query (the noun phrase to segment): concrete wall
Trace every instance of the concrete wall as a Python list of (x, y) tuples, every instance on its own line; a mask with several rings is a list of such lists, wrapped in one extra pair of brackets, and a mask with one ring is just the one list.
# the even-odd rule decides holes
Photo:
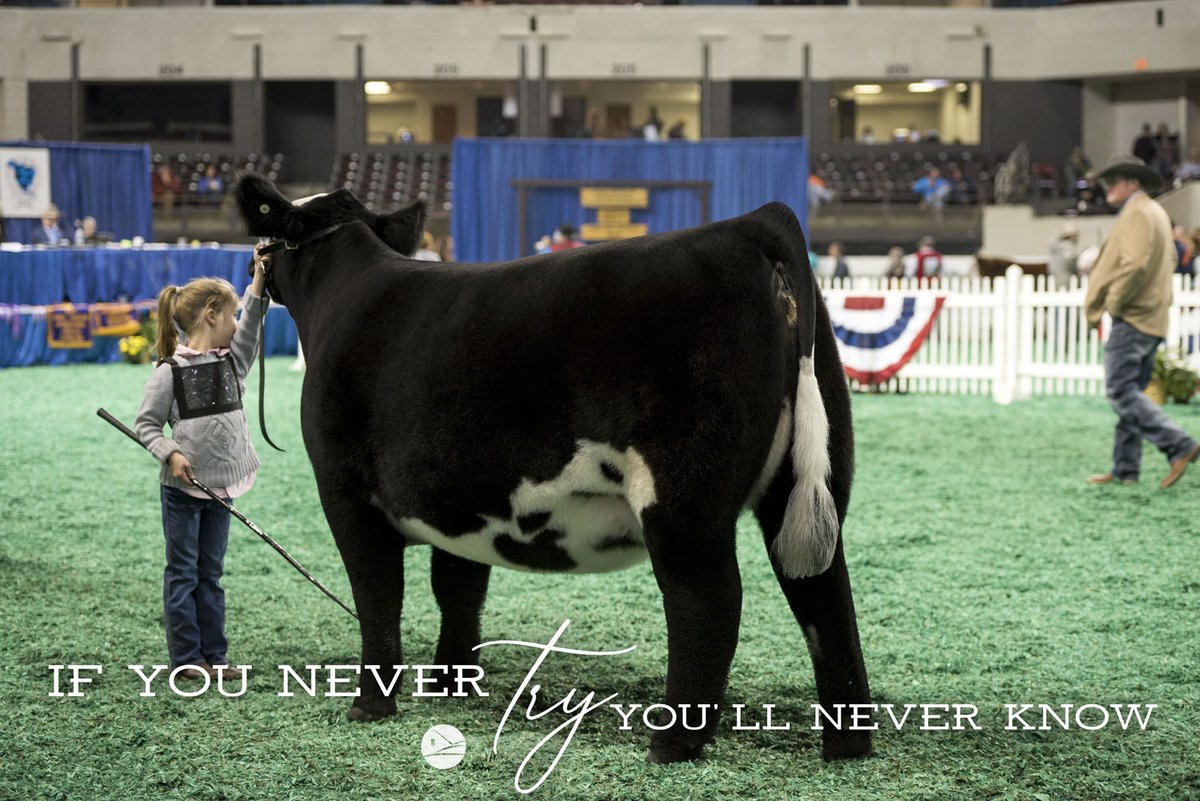
[[(984, 44), (992, 45), (994, 76), (1001, 80), (1045, 80), (1124, 75), (1133, 72), (1136, 58), (1146, 58), (1146, 75), (1197, 72), (1194, 42), (1200, 40), (1200, 4), (1187, 0), (1104, 4), (1102, 14), (1092, 5), (1027, 10), (885, 7), (642, 7), (614, 6), (354, 7), (352, 15), (337, 7), (250, 8), (0, 9), (0, 75), (52, 81), (68, 78), (70, 42), (81, 42), (81, 78), (128, 80), (170, 75), (190, 79), (251, 79), (253, 45), (261, 45), (264, 80), (342, 79), (355, 77), (355, 46), (362, 44), (366, 77), (400, 79), (515, 79), (520, 44), (531, 45), (531, 67), (536, 67), (536, 46), (547, 45), (550, 78), (696, 79), (702, 74), (701, 47), (711, 44), (713, 79), (796, 79), (803, 74), (803, 45), (810, 45), (815, 79), (883, 79), (938, 77), (967, 80), (982, 78)], [(1155, 10), (1164, 9), (1167, 25), (1156, 27)], [(537, 17), (537, 33), (530, 33), (530, 17)]]
[(1028, 143), (1031, 163), (1044, 162), (1061, 169), (1072, 148), (1082, 141), (1083, 118), (1081, 85), (1072, 81), (993, 81), (991, 148), (997, 152), (1007, 152), (1023, 140)]

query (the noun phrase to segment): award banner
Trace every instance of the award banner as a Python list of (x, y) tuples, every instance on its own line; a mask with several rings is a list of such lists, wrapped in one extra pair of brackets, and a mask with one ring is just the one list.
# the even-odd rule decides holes
[(51, 203), (50, 154), (48, 148), (0, 148), (0, 205), (6, 218), (40, 218)]
[(50, 349), (88, 349), (93, 345), (89, 310), (87, 306), (76, 306), (71, 303), (47, 308), (47, 341)]
[(128, 336), (138, 333), (141, 327), (135, 314), (133, 303), (97, 303), (89, 305), (91, 331), (93, 336)]

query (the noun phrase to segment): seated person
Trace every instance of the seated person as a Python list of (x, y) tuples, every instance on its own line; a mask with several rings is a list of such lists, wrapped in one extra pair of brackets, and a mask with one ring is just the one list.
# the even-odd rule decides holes
[(204, 175), (197, 181), (197, 193), (201, 195), (220, 195), (224, 193), (224, 183), (221, 177), (219, 176), (217, 166), (209, 164)]
[(1187, 158), (1179, 167), (1175, 175), (1176, 181), (1180, 183), (1200, 179), (1200, 149), (1194, 148), (1189, 149)]
[(177, 195), (181, 190), (181, 182), (168, 165), (163, 164), (158, 167), (151, 177), (151, 190), (153, 203), (166, 208), (173, 207)]
[(57, 206), (51, 203), (41, 217), (41, 226), (33, 230), (30, 243), (34, 245), (47, 245), (54, 246), (61, 243), (65, 244), (69, 242), (66, 233), (59, 227), (58, 220), (60, 215)]
[(931, 166), (927, 175), (914, 182), (912, 186), (913, 191), (921, 197), (921, 205), (940, 209), (951, 192), (951, 184), (942, 176), (939, 168)]

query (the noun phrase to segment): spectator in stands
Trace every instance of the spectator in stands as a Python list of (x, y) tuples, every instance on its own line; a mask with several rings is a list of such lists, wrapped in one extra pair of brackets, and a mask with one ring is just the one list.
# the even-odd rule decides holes
[(218, 173), (218, 168), (210, 163), (207, 167), (204, 175), (198, 181), (196, 190), (199, 195), (208, 196), (215, 196), (222, 195), (225, 189), (223, 180)]
[(919, 128), (915, 122), (909, 124), (907, 134), (907, 141), (911, 143), (919, 143), (921, 140), (921, 133)]
[(416, 260), (441, 262), (441, 256), (434, 250), (434, 238), (430, 232), (426, 231), (422, 235), (422, 239), (419, 247), (414, 253), (412, 258)]
[(833, 200), (834, 196), (833, 192), (822, 178), (814, 173), (809, 175), (808, 186), (808, 202), (810, 210), (814, 211)]
[(672, 140), (681, 140), (685, 139), (685, 132), (687, 121), (687, 116), (680, 116), (671, 127), (667, 130), (667, 137)]
[(563, 224), (558, 227), (551, 236), (551, 252), (559, 252), (575, 248), (583, 247), (584, 243), (580, 241), (576, 238), (577, 231), (575, 227), (569, 224)]
[(942, 220), (942, 210), (951, 190), (951, 185), (941, 174), (940, 168), (930, 167), (926, 176), (918, 179), (911, 187), (921, 198), (920, 204), (921, 208), (931, 208), (936, 223), (940, 224)]
[(1086, 181), (1086, 176), (1092, 171), (1092, 164), (1080, 146), (1075, 146), (1064, 165), (1064, 174), (1068, 195), (1073, 198), (1078, 198), (1080, 190)]
[(82, 236), (82, 244), (87, 245), (95, 245), (100, 243), (98, 236), (98, 224), (96, 218), (90, 215), (84, 217), (80, 224), (80, 232)]
[(1187, 158), (1179, 167), (1175, 174), (1175, 181), (1177, 185), (1192, 180), (1200, 179), (1200, 149), (1194, 148), (1189, 149)]
[(870, 145), (876, 144), (876, 138), (872, 126), (864, 126), (860, 142)]
[(892, 246), (888, 252), (888, 259), (884, 274), (886, 278), (903, 278), (906, 273), (906, 265), (903, 248), (899, 246)]
[(950, 184), (950, 191), (948, 197), (949, 202), (953, 204), (968, 204), (974, 202), (976, 193), (975, 183), (962, 170), (957, 164), (951, 164), (948, 171), (948, 180)]
[(649, 109), (648, 117), (639, 130), (646, 141), (658, 141), (661, 137), (663, 124), (656, 107), (652, 105)]
[(1062, 289), (1067, 287), (1072, 276), (1078, 275), (1079, 240), (1080, 234), (1079, 229), (1071, 223), (1064, 224), (1059, 233), (1050, 246), (1048, 271), (1054, 282), (1055, 288)]
[(582, 138), (587, 138), (592, 139), (597, 138), (601, 138), (601, 118), (600, 111), (595, 108), (591, 108), (587, 113), (585, 125), (582, 131)]
[(33, 230), (31, 236), (31, 245), (48, 245), (52, 246), (69, 243), (66, 233), (59, 226), (58, 222), (60, 214), (56, 205), (51, 203), (43, 213), (41, 219), (41, 226)]
[(1135, 157), (1140, 159), (1147, 164), (1153, 163), (1155, 156), (1155, 138), (1150, 123), (1144, 123), (1140, 134), (1135, 140), (1132, 147), (1132, 152)]
[(850, 273), (848, 265), (844, 256), (844, 245), (839, 241), (832, 241), (828, 247), (827, 254), (833, 264), (833, 270), (832, 277), (836, 279), (846, 279), (850, 278)]
[(917, 250), (911, 263), (911, 271), (910, 276), (919, 279), (929, 279), (938, 277), (943, 273), (944, 255), (935, 248), (935, 240), (930, 236), (924, 236), (919, 241)]
[(154, 204), (168, 209), (174, 206), (177, 195), (181, 190), (181, 182), (168, 165), (162, 163), (152, 175), (151, 191)]
[(1193, 261), (1195, 254), (1192, 239), (1186, 232), (1183, 225), (1174, 225), (1172, 230), (1176, 254), (1176, 263), (1175, 272), (1186, 275), (1193, 275)]
[(1166, 122), (1159, 124), (1154, 140), (1154, 158), (1152, 166), (1164, 180), (1169, 182), (1172, 178), (1178, 162), (1178, 135), (1172, 135)]
[(1170, 220), (1165, 210), (1146, 193), (1161, 185), (1161, 176), (1138, 158), (1118, 157), (1097, 175), (1106, 187), (1109, 204), (1122, 208), (1091, 273), (1084, 306), (1090, 328), (1098, 326), (1105, 311), (1113, 319), (1104, 353), (1105, 380), (1108, 398), (1119, 419), (1115, 431), (1111, 472), (1088, 477), (1088, 484), (1131, 483), (1138, 481), (1144, 438), (1162, 450), (1170, 466), (1159, 486), (1165, 489), (1173, 485), (1200, 454), (1200, 445), (1163, 413), (1162, 409), (1142, 392), (1152, 375), (1157, 350), (1167, 334), (1172, 298), (1171, 275), (1176, 264)]

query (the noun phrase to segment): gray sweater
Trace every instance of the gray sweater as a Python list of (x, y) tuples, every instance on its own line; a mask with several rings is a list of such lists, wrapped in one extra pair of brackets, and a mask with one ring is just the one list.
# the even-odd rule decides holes
[[(196, 479), (213, 489), (231, 486), (256, 470), (260, 463), (251, 441), (246, 417), (242, 409), (228, 412), (181, 420), (175, 394), (171, 362), (164, 362), (156, 367), (145, 386), (143, 399), (135, 421), (135, 430), (139, 439), (161, 463), (160, 483), (177, 488), (191, 488), (190, 484), (175, 479), (167, 463), (171, 453), (182, 452), (191, 464)], [(247, 290), (242, 300), (242, 311), (230, 346), (241, 395), (245, 392), (244, 379), (256, 355), (259, 336), (259, 324), (268, 306), (264, 300)], [(211, 362), (221, 358), (212, 352), (197, 355), (176, 355), (175, 359), (192, 364)], [(163, 426), (169, 423), (173, 432), (171, 438), (164, 435)]]

